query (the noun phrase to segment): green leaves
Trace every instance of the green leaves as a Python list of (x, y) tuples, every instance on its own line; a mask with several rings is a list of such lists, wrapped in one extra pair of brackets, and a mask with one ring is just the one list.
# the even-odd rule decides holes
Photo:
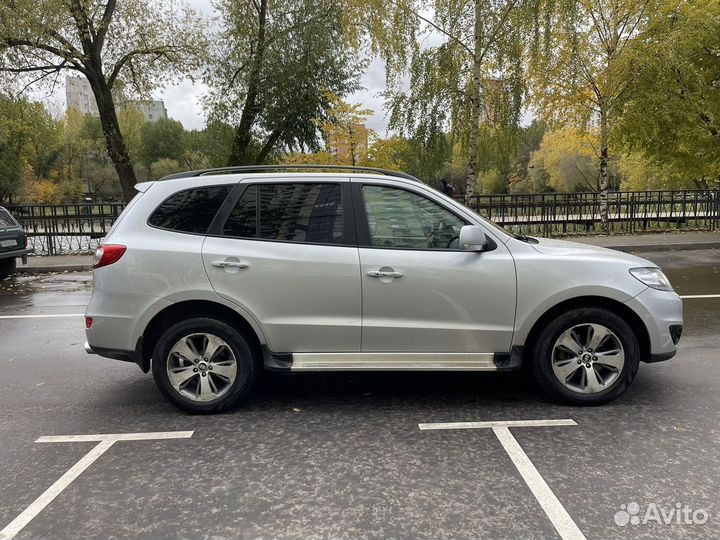
[(237, 127), (231, 161), (262, 162), (271, 150), (282, 145), (290, 149), (306, 148), (319, 149), (320, 133), (315, 119), (322, 118), (329, 106), (328, 93), (344, 96), (358, 88), (358, 78), (365, 64), (355, 54), (344, 31), (344, 15), (337, 3), (326, 0), (259, 0), (255, 2), (237, 2), (233, 0), (219, 0), (216, 5), (220, 15), (221, 29), (213, 39), (214, 45), (204, 79), (211, 89), (204, 102), (211, 119), (229, 123)]

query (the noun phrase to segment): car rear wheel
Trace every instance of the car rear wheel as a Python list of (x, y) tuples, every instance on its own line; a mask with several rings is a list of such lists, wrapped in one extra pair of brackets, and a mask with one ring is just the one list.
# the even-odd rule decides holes
[(177, 323), (168, 328), (159, 339), (153, 352), (152, 370), (155, 381), (162, 394), (175, 406), (190, 413), (207, 414), (219, 412), (239, 403), (250, 391), (256, 379), (258, 370), (249, 346), (242, 334), (223, 321), (212, 318), (199, 317)]
[(539, 335), (532, 350), (532, 370), (535, 378), (542, 390), (554, 400), (573, 405), (597, 405), (606, 403), (618, 397), (629, 387), (637, 372), (640, 354), (638, 341), (630, 326), (617, 314), (603, 308), (582, 308), (570, 311), (551, 321)]
[(3, 279), (13, 274), (16, 269), (16, 258), (8, 258), (0, 260), (0, 279)]

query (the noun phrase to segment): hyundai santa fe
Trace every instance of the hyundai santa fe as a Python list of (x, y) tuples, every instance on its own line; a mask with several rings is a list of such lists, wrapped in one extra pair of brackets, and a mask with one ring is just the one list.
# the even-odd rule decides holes
[(151, 370), (160, 392), (174, 405), (191, 413), (215, 413), (245, 399), (263, 369), (287, 372), (353, 371), (507, 371), (527, 367), (540, 388), (554, 400), (575, 405), (598, 405), (619, 397), (633, 381), (640, 363), (671, 359), (682, 330), (682, 301), (654, 263), (625, 253), (566, 241), (532, 238), (508, 232), (409, 175), (376, 169), (316, 167), (319, 172), (298, 172), (287, 166), (217, 169), (176, 174), (160, 181), (143, 183), (95, 254), (93, 293), (86, 312), (87, 352), (137, 363), (145, 373)]

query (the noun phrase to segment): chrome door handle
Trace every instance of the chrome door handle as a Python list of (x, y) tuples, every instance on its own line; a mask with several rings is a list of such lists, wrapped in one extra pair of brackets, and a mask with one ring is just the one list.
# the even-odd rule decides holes
[(249, 267), (249, 263), (242, 261), (212, 261), (212, 265), (219, 268), (236, 268), (243, 269)]
[(400, 272), (394, 271), (384, 271), (376, 270), (374, 271), (368, 271), (367, 274), (368, 276), (378, 278), (386, 277), (391, 278), (400, 278), (404, 275)]

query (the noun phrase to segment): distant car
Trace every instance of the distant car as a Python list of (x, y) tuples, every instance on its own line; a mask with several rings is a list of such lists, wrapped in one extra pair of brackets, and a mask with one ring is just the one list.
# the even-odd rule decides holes
[(0, 206), (0, 280), (12, 274), (16, 268), (16, 259), (21, 257), (23, 264), (27, 264), (27, 255), (34, 250), (27, 247), (27, 237), (23, 229), (6, 208)]
[(597, 405), (618, 397), (632, 383), (641, 361), (656, 362), (673, 357), (682, 328), (682, 301), (656, 264), (629, 254), (571, 242), (526, 237), (505, 230), (407, 174), (353, 167), (351, 172), (326, 167), (332, 174), (278, 172), (278, 167), (240, 168), (179, 173), (162, 181), (136, 185), (137, 193), (95, 254), (93, 295), (86, 311), (87, 350), (111, 358), (137, 362), (146, 373), (151, 368), (160, 391), (176, 406), (195, 413), (217, 412), (245, 398), (261, 369), (292, 372), (325, 371), (508, 371), (527, 363), (539, 386), (554, 399), (576, 405)]

